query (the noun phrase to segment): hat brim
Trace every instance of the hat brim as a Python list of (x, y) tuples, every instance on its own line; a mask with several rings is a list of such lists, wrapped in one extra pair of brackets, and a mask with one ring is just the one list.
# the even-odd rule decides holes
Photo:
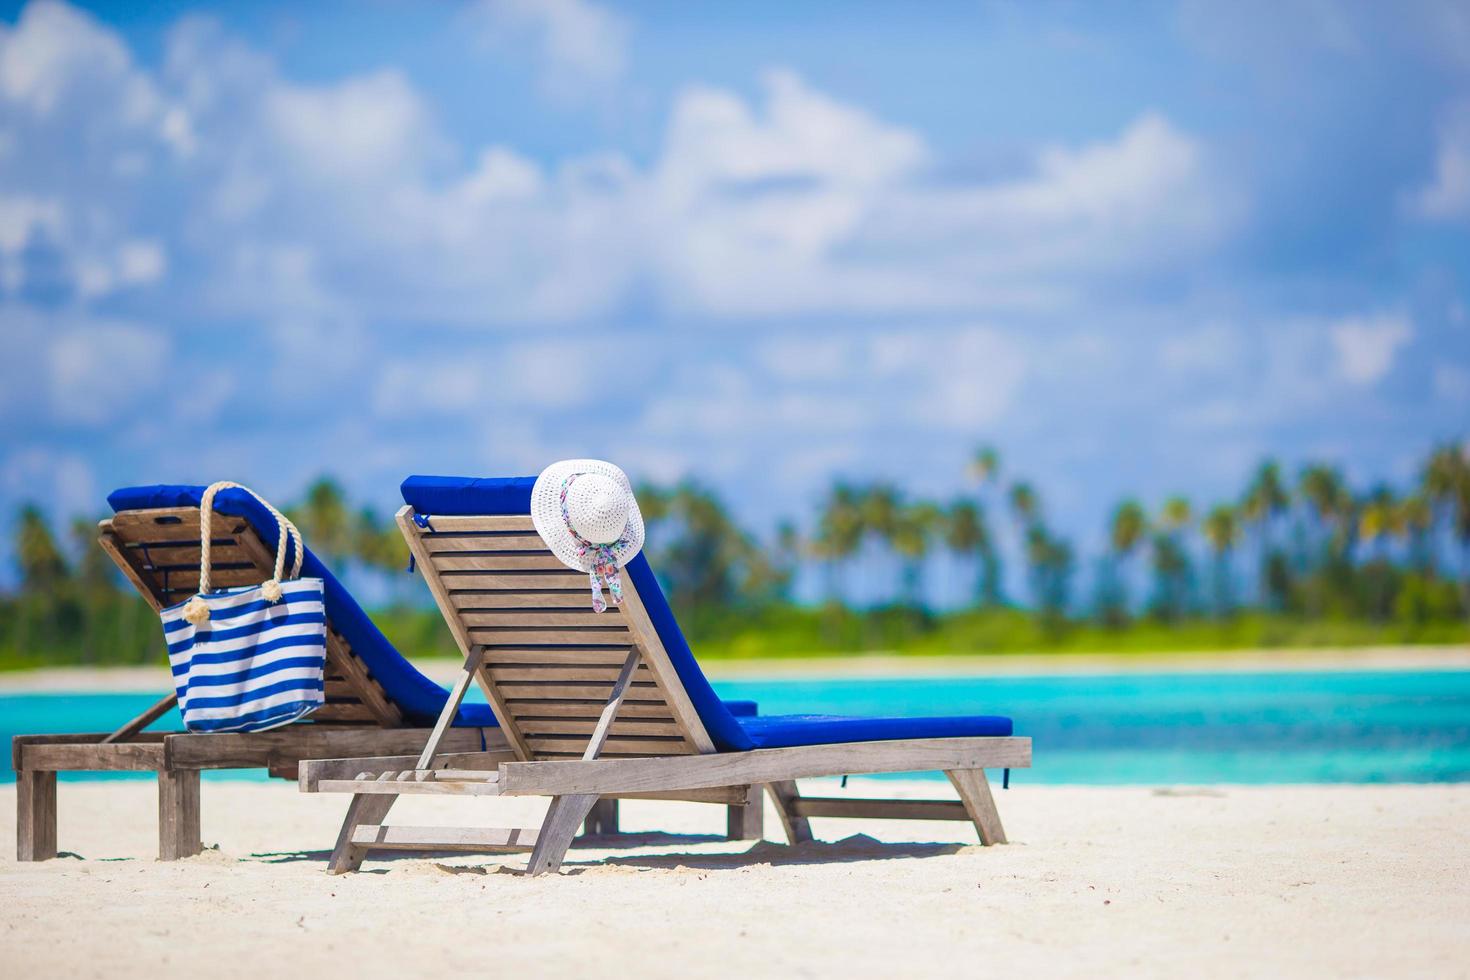
[(618, 545), (613, 548), (614, 563), (620, 568), (638, 554), (644, 544), (644, 522), (629, 480), (620, 467), (606, 461), (591, 459), (573, 459), (556, 462), (545, 468), (537, 478), (531, 493), (531, 516), (536, 530), (551, 551), (562, 563), (575, 570), (587, 572), (592, 568), (591, 557), (579, 554), (580, 546), (562, 516), (560, 496), (563, 483), (570, 476), (595, 473), (614, 479), (627, 491), (630, 504), (627, 525)]

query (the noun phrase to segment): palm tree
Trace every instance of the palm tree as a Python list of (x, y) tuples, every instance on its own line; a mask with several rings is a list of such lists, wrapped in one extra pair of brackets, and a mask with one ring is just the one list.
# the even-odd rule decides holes
[(789, 602), (792, 598), (792, 589), (801, 560), (804, 544), (796, 525), (790, 521), (784, 519), (777, 524), (773, 569), (777, 579), (775, 591), (777, 598)]
[(869, 485), (862, 493), (860, 508), (863, 539), (873, 539), (879, 546), (898, 556), (902, 566), (904, 557), (899, 553), (897, 537), (900, 532), (905, 505), (901, 491), (891, 483), (878, 482)]
[(1167, 498), (1161, 510), (1159, 524), (1167, 533), (1175, 533), (1187, 529), (1192, 521), (1192, 509), (1188, 499), (1178, 495)]
[(1148, 521), (1144, 509), (1135, 499), (1121, 501), (1115, 508), (1110, 521), (1109, 535), (1110, 553), (1101, 565), (1098, 605), (1104, 619), (1112, 625), (1121, 626), (1128, 618), (1128, 599), (1125, 581), (1128, 562), (1147, 533)]
[(902, 599), (906, 605), (917, 608), (924, 605), (921, 592), (923, 563), (927, 557), (934, 533), (941, 516), (939, 509), (932, 503), (922, 501), (911, 505), (901, 507), (897, 513), (891, 538), (892, 546), (902, 561)]
[(1011, 509), (1019, 524), (1024, 528), (1028, 528), (1039, 520), (1040, 514), (1040, 500), (1034, 488), (1029, 482), (1019, 481), (1010, 487), (1009, 498)]
[(1400, 535), (1406, 538), (1410, 565), (1422, 572), (1428, 572), (1434, 563), (1430, 537), (1434, 522), (1433, 508), (1423, 493), (1411, 493), (1400, 500), (1397, 507), (1397, 514), (1394, 524)]
[(1025, 533), (1025, 547), (1035, 599), (1043, 628), (1049, 633), (1056, 634), (1065, 627), (1070, 593), (1070, 581), (1073, 568), (1073, 551), (1066, 541), (1052, 536), (1038, 519), (1030, 524)]
[(970, 466), (971, 472), (982, 486), (989, 485), (999, 476), (1000, 460), (998, 452), (992, 447), (986, 446), (978, 449), (975, 453)]
[(308, 487), (304, 501), (287, 514), (296, 523), (306, 544), (313, 552), (333, 558), (345, 558), (353, 553), (354, 538), (352, 517), (341, 485), (331, 478), (326, 476), (319, 478)]
[(98, 544), (98, 519), (76, 518), (71, 522), (70, 533), (75, 551), (78, 556), (75, 576), (79, 585), (90, 595), (102, 595), (114, 590), (118, 583), (118, 570), (112, 561)]
[(1322, 537), (1326, 539), (1326, 546), (1334, 552), (1340, 552), (1346, 547), (1348, 537), (1344, 532), (1349, 525), (1348, 518), (1353, 507), (1352, 495), (1348, 491), (1340, 473), (1334, 468), (1319, 464), (1305, 466), (1299, 477), (1298, 494), (1308, 507)]
[(1465, 446), (1450, 444), (1435, 449), (1425, 467), (1421, 480), (1424, 495), (1435, 517), (1448, 525), (1452, 539), (1457, 540), (1461, 549), (1462, 605), (1470, 615), (1470, 457)]
[(1376, 546), (1377, 560), (1387, 563), (1388, 558), (1387, 550), (1390, 539), (1403, 535), (1405, 514), (1401, 505), (1395, 498), (1392, 488), (1385, 484), (1380, 484), (1371, 491), (1359, 510), (1357, 536), (1369, 549)]
[(826, 562), (828, 570), (828, 600), (834, 604), (840, 602), (843, 591), (841, 577), (842, 566), (856, 555), (861, 545), (863, 533), (863, 522), (860, 492), (848, 483), (838, 481), (830, 488), (827, 498), (822, 502), (816, 536), (813, 546), (814, 553)]
[(1240, 534), (1239, 520), (1236, 510), (1228, 504), (1221, 504), (1212, 508), (1206, 515), (1201, 526), (1203, 534), (1210, 547), (1213, 557), (1214, 594), (1217, 611), (1223, 616), (1228, 616), (1234, 611), (1233, 580), (1231, 565), (1231, 556)]
[(1184, 612), (1189, 603), (1191, 570), (1188, 553), (1181, 540), (1182, 535), (1192, 522), (1192, 509), (1187, 499), (1174, 495), (1165, 501), (1158, 520), (1158, 530), (1152, 538), (1153, 563), (1156, 585), (1154, 608), (1156, 613), (1166, 620), (1178, 619)]
[(994, 542), (986, 520), (983, 506), (964, 498), (959, 498), (952, 502), (943, 521), (945, 544), (957, 557), (976, 559), (979, 566), (979, 573), (976, 577), (976, 593), (980, 604), (984, 606), (994, 605), (998, 600), (998, 564), (995, 558)]
[(26, 504), (21, 508), (17, 526), (14, 550), (20, 573), (22, 591), (29, 593), (42, 593), (54, 589), (68, 578), (69, 572), (66, 561), (42, 512), (34, 504)]
[(998, 451), (992, 447), (986, 446), (976, 451), (970, 465), (970, 471), (979, 485), (980, 503), (980, 523), (986, 531), (985, 540), (980, 546), (981, 573), (979, 582), (980, 598), (983, 605), (993, 607), (1003, 604), (1001, 566), (999, 549), (985, 522), (986, 509), (998, 509), (999, 501), (995, 499), (994, 492), (1000, 474), (1001, 462)]
[(1289, 499), (1277, 462), (1268, 458), (1260, 464), (1242, 498), (1240, 510), (1244, 521), (1252, 526), (1257, 537), (1259, 552), (1259, 584), (1258, 597), (1262, 604), (1279, 608), (1284, 605), (1286, 584), (1276, 568), (1276, 557), (1273, 553), (1272, 530), (1275, 523), (1288, 507)]
[(1386, 619), (1391, 611), (1393, 592), (1397, 586), (1395, 573), (1390, 562), (1390, 546), (1392, 539), (1402, 537), (1405, 531), (1405, 511), (1387, 484), (1379, 484), (1372, 489), (1357, 510), (1357, 536), (1371, 552), (1372, 558), (1360, 568), (1352, 569), (1353, 576), (1361, 586), (1357, 591), (1364, 600), (1371, 616), (1378, 620)]

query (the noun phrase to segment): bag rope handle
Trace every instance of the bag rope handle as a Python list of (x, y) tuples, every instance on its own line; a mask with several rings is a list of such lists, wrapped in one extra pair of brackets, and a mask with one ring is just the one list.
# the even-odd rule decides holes
[(217, 492), (226, 489), (239, 489), (252, 497), (270, 513), (278, 524), (279, 532), (273, 577), (260, 585), (262, 596), (272, 604), (281, 598), (285, 559), (288, 541), (294, 544), (294, 559), (290, 579), (299, 578), (305, 549), (297, 527), (271, 504), (253, 490), (241, 484), (228, 481), (212, 483), (205, 491), (200, 502), (201, 532), (201, 562), (198, 593), (186, 603), (183, 612), (184, 619), (196, 625), (201, 625), (210, 619), (210, 610), (203, 597), (210, 592), (210, 578), (213, 501)]

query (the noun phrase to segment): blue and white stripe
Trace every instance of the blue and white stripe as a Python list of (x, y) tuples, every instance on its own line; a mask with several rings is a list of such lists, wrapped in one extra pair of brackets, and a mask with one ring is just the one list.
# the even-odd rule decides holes
[(280, 601), (265, 601), (258, 586), (214, 592), (202, 597), (210, 609), (210, 619), (200, 627), (183, 618), (184, 602), (170, 607), (161, 612), (170, 663), (185, 725), (191, 731), (260, 731), (292, 722), (324, 704), (325, 631), (324, 586), (320, 578), (283, 581)]

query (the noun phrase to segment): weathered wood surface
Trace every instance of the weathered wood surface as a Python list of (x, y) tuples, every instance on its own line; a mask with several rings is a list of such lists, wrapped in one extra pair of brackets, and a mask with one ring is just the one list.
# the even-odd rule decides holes
[(744, 786), (744, 798), (741, 803), (732, 805), (727, 808), (727, 840), (759, 840), (763, 838), (764, 830), (764, 795), (762, 785)]
[(527, 876), (534, 876), (559, 870), (566, 852), (588, 813), (598, 800), (597, 794), (574, 794), (554, 797), (540, 830), (527, 867)]
[[(412, 508), (404, 505), (396, 514), (396, 521), (410, 551), (466, 662), (470, 663), (478, 652), (476, 645), (471, 639), (464, 624), (452, 613), (453, 607), (448, 598), (448, 591), (434, 565), (421, 530), (413, 520)], [(522, 759), (532, 758), (531, 751), (513, 726), (513, 720), (504, 703), (483, 671), (477, 668), (473, 677), (485, 695), (500, 728), (512, 750)]]
[(766, 786), (782, 824), (788, 843), (793, 846), (814, 839), (808, 819), (796, 812), (795, 807), (800, 795), (796, 782), (791, 779), (770, 781)]
[[(302, 761), (299, 770), (299, 787), (302, 792), (318, 792), (320, 780), (357, 779), (364, 775), (373, 780), (384, 772), (395, 773), (416, 768), (421, 755), (402, 755)], [(491, 775), (498, 775), (499, 762), (516, 760), (515, 754), (507, 748), (495, 751), (437, 752), (429, 767), (435, 770), (479, 770)]]
[(57, 775), (51, 771), (17, 771), (17, 860), (23, 862), (42, 861), (54, 858), (57, 852)]
[(88, 741), (70, 743), (52, 742), (21, 744), (18, 770), (79, 771), (156, 771), (166, 768), (165, 746), (162, 740), (136, 741), (104, 744), (105, 735), (88, 736)]
[(170, 861), (198, 854), (202, 850), (200, 816), (200, 772), (196, 770), (167, 770), (158, 773), (159, 849), (159, 861)]
[(404, 723), (401, 710), (392, 702), (358, 657), (352, 651), (350, 645), (335, 629), (328, 627), (327, 634), (328, 669), (341, 676), (356, 696), (369, 711), (376, 722), (385, 727), (401, 727)]
[(964, 804), (957, 800), (903, 800), (899, 799), (823, 797), (800, 796), (792, 800), (789, 805), (792, 812), (803, 817), (841, 817), (921, 820), (951, 820), (968, 821), (970, 817)]
[(524, 610), (573, 610), (590, 609), (588, 588), (585, 581), (580, 589), (526, 589), (514, 591), (459, 589), (447, 592), (448, 600), (452, 607), (469, 612), (481, 612), (499, 609)]
[(333, 793), (337, 792), (371, 796), (378, 795), (442, 795), (465, 796), (501, 796), (498, 784), (493, 778), (481, 781), (466, 779), (449, 780), (445, 779), (402, 781), (395, 779), (380, 779), (320, 779), (316, 781), (317, 792)]
[(358, 870), (369, 848), (354, 843), (353, 838), (356, 831), (361, 825), (379, 825), (397, 799), (397, 795), (368, 795), (358, 794), (352, 799), (328, 864), (328, 873), (341, 874)]
[[(608, 754), (677, 754), (714, 749), (655, 635), (631, 583), (625, 583), (624, 604), (599, 615), (591, 610), (584, 575), (564, 568), (539, 539), (529, 515), (442, 518), (429, 516), (429, 528), (419, 527), (408, 507), (398, 513), (399, 524), (441, 610), (463, 651), (480, 650), (484, 658), (480, 683), (510, 741), (527, 760), (579, 753), (586, 745), (582, 730), (555, 726), (557, 717), (593, 719), (592, 735), (627, 656), (636, 649), (643, 657), (619, 709), (619, 718), (654, 717), (674, 729), (642, 730), (621, 726), (609, 730)], [(654, 716), (633, 706), (655, 705), (662, 709)], [(673, 742), (639, 741), (644, 736), (664, 736)]]
[(486, 853), (528, 851), (534, 848), (540, 831), (536, 828), (487, 828), (423, 827), (381, 824), (377, 825), (359, 825), (352, 832), (350, 843), (365, 850), (390, 849), (453, 852)]
[[(430, 735), (429, 729), (387, 729), (372, 727), (334, 729), (323, 726), (291, 725), (273, 731), (254, 733), (186, 734), (169, 736), (168, 743), (170, 765), (181, 768), (252, 768), (301, 762), (306, 760), (405, 754), (422, 751)], [(504, 747), (504, 735), (496, 728), (449, 728), (441, 747), (443, 751), (480, 751), (483, 743), (489, 750)]]
[(978, 766), (949, 770), (946, 774), (958, 792), (968, 815), (975, 825), (982, 844), (987, 845), (1008, 843), (985, 773)]
[(692, 788), (767, 782), (828, 775), (937, 770), (1030, 767), (1031, 739), (1016, 737), (975, 737), (846, 743), (665, 758), (576, 760), (502, 764), (500, 791), (506, 795), (547, 795)]
[(499, 532), (492, 534), (471, 534), (459, 535), (440, 533), (432, 533), (426, 536), (427, 550), (433, 554), (460, 552), (478, 552), (489, 551), (512, 552), (523, 551), (540, 552), (545, 550), (544, 542), (534, 530), (530, 533), (508, 532)]

